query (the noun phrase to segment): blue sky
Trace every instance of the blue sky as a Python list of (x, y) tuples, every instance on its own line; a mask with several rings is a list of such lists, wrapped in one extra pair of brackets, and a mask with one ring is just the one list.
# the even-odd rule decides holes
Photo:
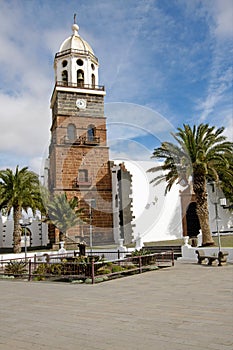
[(53, 59), (63, 40), (72, 34), (73, 13), (77, 13), (77, 22), (80, 28), (79, 33), (92, 47), (100, 63), (100, 84), (105, 86), (107, 94), (105, 112), (108, 122), (108, 136), (112, 159), (149, 160), (154, 147), (158, 146), (160, 141), (170, 139), (170, 132), (185, 123), (196, 124), (203, 122), (218, 126), (225, 126), (227, 136), (232, 139), (233, 98), (232, 91), (233, 2), (229, 0), (71, 0), (43, 0), (0, 0), (0, 6), (0, 143), (0, 168), (20, 166), (28, 166), (37, 172), (41, 172), (42, 159), (46, 157), (50, 136), (51, 114), (49, 105), (54, 83)]

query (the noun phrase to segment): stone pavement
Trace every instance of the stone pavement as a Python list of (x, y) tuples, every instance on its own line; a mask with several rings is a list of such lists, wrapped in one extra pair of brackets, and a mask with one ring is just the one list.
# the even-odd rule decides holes
[(142, 350), (233, 350), (233, 265), (221, 266), (208, 266), (176, 262), (174, 267), (159, 270), (93, 285), (85, 285), (43, 282), (29, 282), (0, 280), (0, 350), (46, 350), (79, 350), (83, 349), (88, 350)]

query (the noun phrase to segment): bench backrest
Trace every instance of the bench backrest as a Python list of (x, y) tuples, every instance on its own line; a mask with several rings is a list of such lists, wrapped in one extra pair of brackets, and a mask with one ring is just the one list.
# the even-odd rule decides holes
[(219, 254), (218, 254), (220, 258), (223, 258), (224, 256), (228, 256), (229, 254), (230, 253), (225, 251), (224, 253), (224, 251), (220, 251)]
[(204, 257), (205, 255), (205, 254), (204, 250), (197, 250), (195, 251), (197, 255), (198, 254), (200, 257)]

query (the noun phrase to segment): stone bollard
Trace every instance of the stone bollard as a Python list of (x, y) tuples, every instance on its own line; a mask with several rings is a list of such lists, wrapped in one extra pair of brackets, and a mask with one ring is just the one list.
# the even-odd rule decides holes
[(189, 236), (185, 236), (183, 237), (184, 243), (184, 245), (186, 246), (190, 245), (188, 244), (189, 240)]

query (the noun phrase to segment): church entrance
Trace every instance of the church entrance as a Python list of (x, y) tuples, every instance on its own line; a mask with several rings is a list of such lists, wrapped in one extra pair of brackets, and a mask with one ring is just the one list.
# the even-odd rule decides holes
[(196, 202), (191, 202), (188, 207), (186, 213), (187, 231), (187, 235), (191, 238), (192, 246), (197, 246), (197, 235), (199, 234), (200, 226), (199, 218), (198, 218), (196, 210)]

